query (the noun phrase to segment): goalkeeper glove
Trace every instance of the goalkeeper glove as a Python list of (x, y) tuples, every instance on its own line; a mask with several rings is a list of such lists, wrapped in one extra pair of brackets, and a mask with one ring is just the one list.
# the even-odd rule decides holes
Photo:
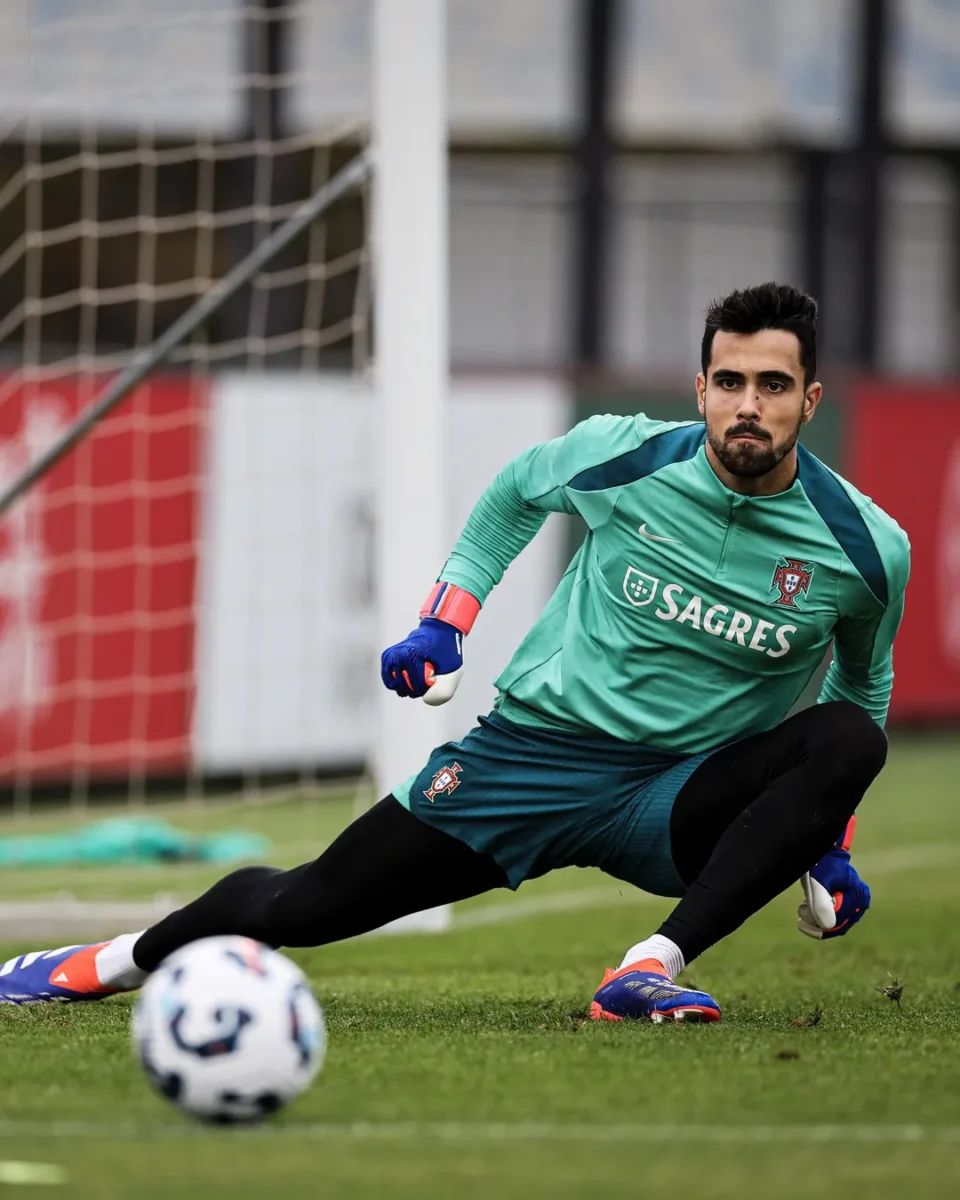
[(433, 588), (422, 609), (420, 625), (400, 642), (384, 650), (381, 657), (381, 676), (384, 686), (403, 697), (422, 697), (427, 704), (440, 705), (451, 699), (457, 689), (463, 670), (462, 637), (470, 631), (480, 609), (480, 603), (471, 593), (442, 581)]
[(862, 917), (871, 904), (870, 889), (850, 863), (850, 849), (857, 819), (854, 815), (848, 824), (844, 833), (838, 841), (801, 880), (806, 897), (798, 909), (798, 928), (806, 935), (816, 939), (826, 939), (845, 935)]

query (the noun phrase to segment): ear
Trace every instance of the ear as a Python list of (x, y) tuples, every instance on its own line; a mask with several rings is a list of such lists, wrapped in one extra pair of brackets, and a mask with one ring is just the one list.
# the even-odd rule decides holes
[(696, 377), (695, 383), (697, 395), (698, 410), (701, 416), (705, 416), (705, 403), (706, 381), (705, 375), (701, 372)]
[(807, 423), (812, 419), (818, 406), (822, 396), (822, 386), (819, 382), (815, 382), (805, 391), (802, 419), (802, 423)]

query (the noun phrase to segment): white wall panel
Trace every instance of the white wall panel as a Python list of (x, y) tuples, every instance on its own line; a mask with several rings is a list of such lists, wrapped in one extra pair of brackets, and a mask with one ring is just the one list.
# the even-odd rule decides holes
[[(374, 729), (373, 690), (379, 687), (379, 645), (374, 644), (373, 503), (375, 476), (373, 404), (365, 385), (350, 376), (226, 374), (214, 382), (209, 442), (210, 455), (201, 562), (195, 755), (203, 770), (356, 762), (369, 754)], [(571, 408), (562, 384), (537, 378), (491, 377), (455, 381), (449, 410), (448, 496), (437, 500), (448, 508), (450, 545), (478, 495), (500, 467), (523, 448), (561, 433), (569, 424)], [(443, 709), (422, 708), (422, 719), (436, 727), (436, 743), (464, 732), (493, 702), (492, 680), (546, 603), (562, 569), (563, 519), (552, 518), (495, 591), (466, 644), (467, 669), (458, 697)], [(397, 641), (417, 624), (417, 612), (397, 614)]]

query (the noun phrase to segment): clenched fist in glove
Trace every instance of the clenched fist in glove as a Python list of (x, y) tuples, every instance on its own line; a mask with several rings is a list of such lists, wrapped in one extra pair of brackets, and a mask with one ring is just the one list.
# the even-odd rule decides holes
[(462, 640), (472, 627), (480, 608), (480, 603), (472, 594), (451, 584), (440, 581), (432, 590), (420, 612), (421, 622), (406, 638), (383, 651), (381, 658), (381, 676), (384, 686), (403, 697), (423, 698), (427, 704), (440, 705), (451, 699), (457, 688), (463, 671)]

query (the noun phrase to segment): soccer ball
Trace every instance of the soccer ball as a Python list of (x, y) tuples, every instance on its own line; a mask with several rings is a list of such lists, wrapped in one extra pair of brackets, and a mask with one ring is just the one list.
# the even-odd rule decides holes
[(196, 941), (171, 954), (146, 981), (134, 1011), (132, 1031), (135, 1050), (152, 1085), (177, 1107), (202, 1120), (223, 1123), (254, 1122), (276, 1111), (305, 1090), (322, 1066), (327, 1041), (322, 1013), (303, 973), (289, 959), (251, 939), (224, 935)]

